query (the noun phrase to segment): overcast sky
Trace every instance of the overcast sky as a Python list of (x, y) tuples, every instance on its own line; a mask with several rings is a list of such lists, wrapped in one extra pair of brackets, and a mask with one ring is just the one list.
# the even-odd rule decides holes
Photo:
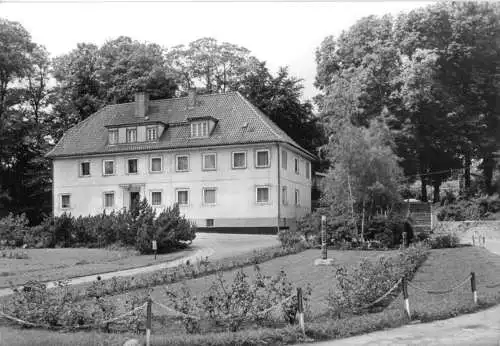
[(63, 54), (76, 47), (77, 42), (91, 42), (99, 45), (108, 40), (124, 34), (137, 40), (157, 43), (168, 48), (174, 45), (185, 44), (202, 37), (213, 37), (220, 41), (230, 42), (248, 48), (257, 59), (267, 61), (269, 67), (274, 71), (280, 66), (288, 66), (293, 75), (304, 79), (305, 98), (312, 98), (317, 92), (313, 86), (316, 68), (314, 54), (315, 50), (327, 35), (337, 35), (363, 17), (371, 14), (380, 15), (388, 13), (395, 15), (401, 12), (424, 6), (430, 2), (402, 2), (397, 1), (381, 2), (238, 2), (155, 2), (93, 3), (50, 3), (33, 0), (29, 3), (19, 3), (24, 0), (0, 0), (0, 17), (19, 22), (30, 32), (35, 42), (45, 45), (52, 56)]

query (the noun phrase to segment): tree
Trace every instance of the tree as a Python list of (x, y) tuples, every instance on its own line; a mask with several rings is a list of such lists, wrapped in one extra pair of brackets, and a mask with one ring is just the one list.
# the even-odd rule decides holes
[(152, 43), (143, 43), (133, 40), (129, 37), (121, 36), (116, 39), (108, 41), (100, 48), (98, 53), (99, 57), (97, 61), (99, 68), (97, 72), (98, 78), (102, 86), (106, 103), (115, 103), (132, 101), (134, 93), (138, 91), (147, 91), (152, 99), (160, 99), (173, 97), (177, 88), (173, 75), (166, 65), (166, 61), (164, 57), (164, 51), (159, 45)]
[(329, 207), (333, 215), (350, 215), (356, 230), (362, 232), (352, 235), (362, 240), (364, 230), (359, 221), (364, 225), (365, 217), (368, 221), (378, 212), (385, 212), (391, 209), (399, 200), (398, 186), (402, 176), (402, 171), (398, 164), (398, 158), (393, 152), (394, 143), (389, 129), (383, 121), (372, 120), (368, 128), (357, 127), (348, 122), (344, 122), (336, 133), (336, 136), (332, 136), (327, 146), (329, 159), (331, 166), (325, 185), (325, 192), (322, 198), (322, 204)]
[(215, 38), (205, 37), (191, 42), (186, 46), (182, 45), (176, 46), (170, 49), (167, 53), (166, 58), (170, 67), (176, 72), (185, 92), (199, 83), (203, 86), (203, 91), (207, 93), (221, 92), (225, 92), (233, 89), (235, 84), (239, 83), (249, 70), (250, 72), (258, 61), (253, 57), (250, 56), (250, 51), (243, 47), (226, 42), (220, 43)]
[(3, 48), (0, 54), (0, 188), (0, 208), (2, 212), (26, 213), (32, 222), (37, 222), (42, 212), (48, 212), (50, 208), (50, 181), (48, 163), (43, 157), (48, 145), (43, 136), (48, 133), (46, 122), (46, 112), (49, 90), (47, 86), (49, 67), (48, 55), (45, 49), (31, 41), (31, 37), (20, 24), (0, 19), (0, 44)]
[(276, 76), (273, 77), (264, 63), (260, 63), (254, 71), (249, 73), (234, 87), (253, 104), (262, 111), (293, 139), (300, 145), (311, 152), (315, 152), (316, 148), (324, 144), (324, 136), (319, 120), (312, 112), (312, 106), (310, 102), (302, 102), (300, 99), (302, 92), (303, 86), (300, 79), (290, 76), (287, 68), (280, 68)]

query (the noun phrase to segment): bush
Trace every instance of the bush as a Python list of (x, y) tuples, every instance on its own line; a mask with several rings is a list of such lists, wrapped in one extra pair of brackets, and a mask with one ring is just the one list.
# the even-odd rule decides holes
[(460, 242), (460, 238), (455, 234), (445, 234), (447, 235), (442, 235), (438, 236), (430, 241), (431, 246), (433, 249), (454, 248), (458, 246)]
[(23, 244), (24, 240), (25, 231), (29, 222), (25, 214), (15, 216), (10, 212), (9, 215), (1, 219), (0, 220), (0, 241), (3, 243), (0, 245), (19, 246)]
[(145, 199), (132, 211), (113, 212), (109, 214), (104, 213), (99, 215), (74, 218), (69, 214), (63, 214), (57, 217), (48, 218), (40, 225), (31, 228), (24, 234), (23, 239), (29, 245), (35, 247), (103, 247), (115, 244), (129, 246), (134, 246), (142, 253), (152, 253), (152, 240), (157, 240), (158, 252), (167, 252), (180, 247), (185, 246), (185, 242), (191, 242), (195, 237), (195, 227), (180, 214), (178, 206), (167, 208), (156, 217), (155, 212)]
[(380, 243), (383, 247), (390, 248), (400, 245), (402, 241), (403, 232), (406, 232), (407, 240), (407, 245), (413, 241), (414, 235), (410, 220), (401, 214), (392, 213), (387, 216), (382, 215), (376, 216), (372, 219), (368, 225), (364, 235), (366, 240), (374, 240)]
[(370, 304), (385, 294), (397, 281), (403, 277), (409, 278), (426, 258), (427, 251), (427, 247), (420, 245), (416, 245), (406, 249), (398, 255), (389, 257), (381, 256), (377, 262), (366, 258), (353, 267), (339, 266), (336, 270), (336, 277), (338, 284), (338, 288), (329, 292), (327, 299), (329, 309), (331, 314), (340, 317), (345, 314), (358, 313), (365, 309)]
[(500, 196), (497, 194), (489, 196), (482, 196), (477, 198), (465, 200), (459, 200), (454, 203), (447, 204), (442, 206), (437, 213), (437, 217), (439, 221), (465, 221), (472, 220), (487, 219), (491, 217), (494, 218), (496, 213), (500, 213)]

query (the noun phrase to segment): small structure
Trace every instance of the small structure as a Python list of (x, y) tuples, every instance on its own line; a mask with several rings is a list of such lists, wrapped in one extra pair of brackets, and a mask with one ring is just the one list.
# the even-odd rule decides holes
[(321, 257), (320, 259), (316, 259), (314, 263), (316, 265), (332, 265), (334, 262), (332, 258), (328, 259), (327, 256), (327, 252), (326, 231), (326, 216), (323, 215), (321, 218), (321, 238), (322, 242), (321, 249)]

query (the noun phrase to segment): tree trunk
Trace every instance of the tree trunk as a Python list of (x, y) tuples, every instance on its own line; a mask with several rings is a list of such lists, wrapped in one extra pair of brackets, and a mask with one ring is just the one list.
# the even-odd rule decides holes
[(495, 161), (493, 155), (490, 153), (483, 158), (482, 168), (486, 191), (488, 195), (492, 195), (495, 191), (494, 192), (494, 188), (492, 185), (492, 181), (493, 173), (495, 165)]
[(471, 163), (471, 157), (469, 152), (467, 152), (465, 156), (464, 168), (464, 192), (463, 192), (466, 198), (469, 197), (470, 193), (471, 181), (470, 171)]
[(421, 200), (422, 202), (426, 202), (428, 201), (427, 192), (427, 183), (424, 175), (422, 175), (420, 176), (421, 182)]
[(354, 208), (354, 203), (351, 186), (350, 181), (350, 177), (349, 172), (347, 178), (348, 183), (348, 187), (349, 191), (350, 199), (351, 210), (352, 220), (353, 223), (357, 230), (356, 224)]
[(364, 242), (364, 232), (365, 214), (365, 201), (363, 198), (362, 208), (362, 212), (361, 229), (361, 241)]
[(440, 201), (440, 190), (441, 180), (436, 180), (434, 181), (433, 182), (433, 203), (436, 203)]

